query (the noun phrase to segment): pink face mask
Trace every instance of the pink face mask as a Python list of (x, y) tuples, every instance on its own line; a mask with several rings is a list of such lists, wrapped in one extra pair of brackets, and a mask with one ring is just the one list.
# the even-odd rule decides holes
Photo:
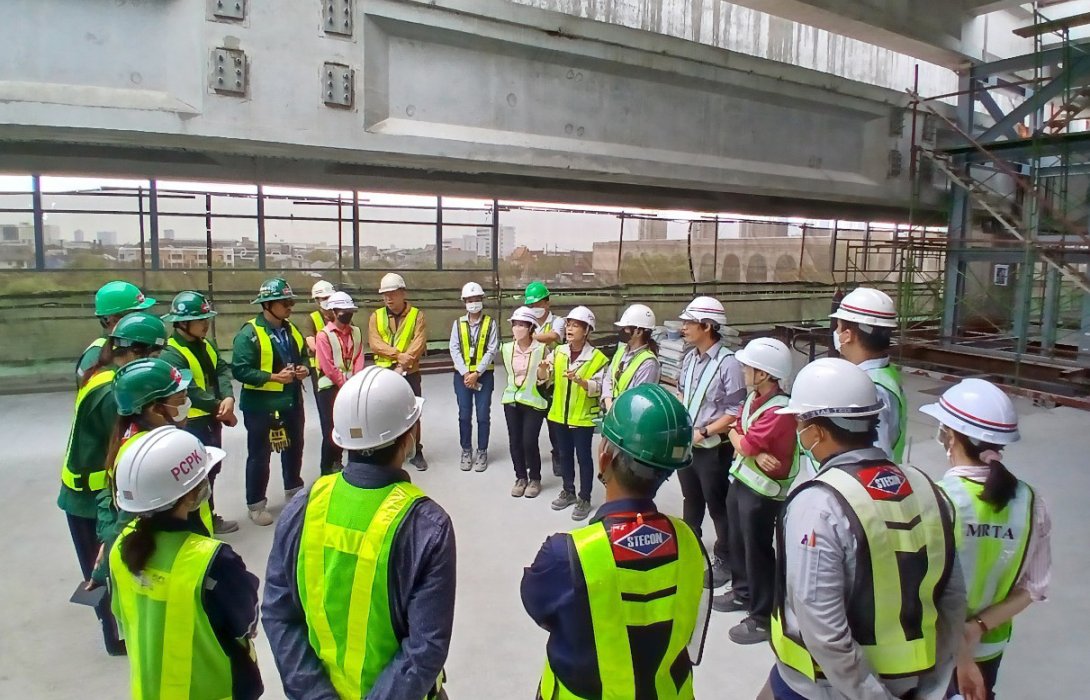
[(519, 341), (524, 340), (529, 336), (529, 330), (526, 326), (520, 325), (516, 325), (512, 327), (512, 332), (514, 339)]

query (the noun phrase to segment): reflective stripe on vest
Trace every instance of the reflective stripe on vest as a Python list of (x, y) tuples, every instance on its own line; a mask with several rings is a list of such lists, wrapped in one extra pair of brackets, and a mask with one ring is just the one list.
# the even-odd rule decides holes
[[(1015, 496), (1004, 509), (998, 510), (981, 500), (984, 484), (963, 477), (947, 476), (939, 483), (958, 511), (955, 536), (960, 563), (965, 576), (968, 595), (967, 616), (971, 618), (983, 610), (1006, 599), (1016, 583), (1024, 565), (1029, 542), (1032, 534), (1034, 493), (1026, 483), (1019, 482)], [(988, 660), (1002, 654), (1011, 636), (1012, 624), (1010, 620), (984, 633), (974, 652), (977, 661)]]
[(539, 344), (531, 351), (526, 374), (521, 385), (515, 385), (513, 365), (514, 341), (501, 345), (501, 354), (507, 370), (508, 377), (501, 401), (504, 405), (515, 403), (529, 406), (535, 409), (545, 411), (548, 407), (548, 401), (540, 392), (536, 379), (536, 372), (537, 368), (543, 360), (546, 348), (543, 344)]
[[(666, 623), (671, 624), (669, 641), (654, 675), (655, 697), (661, 700), (691, 700), (693, 696), (693, 681), (691, 669), (679, 690), (670, 669), (684, 652), (697, 625), (703, 586), (705, 560), (696, 537), (683, 521), (670, 517), (676, 534), (678, 549), (678, 560), (644, 571), (618, 567), (614, 558), (609, 534), (601, 521), (575, 531), (571, 535), (587, 591), (603, 700), (630, 700), (637, 697), (636, 676), (630, 642), (630, 629)], [(557, 678), (547, 659), (540, 686), (540, 696), (545, 699), (580, 699)]]
[[(274, 364), (274, 351), (271, 337), (264, 327), (258, 324), (256, 319), (252, 319), (248, 322), (254, 329), (258, 343), (259, 353), (259, 369), (272, 375)], [(271, 380), (261, 386), (244, 384), (244, 389), (259, 391), (281, 392), (285, 390), (285, 385)], [(288, 328), (292, 338), (296, 344), (299, 355), (303, 357), (305, 343), (301, 335), (294, 325), (284, 321)]]
[[(780, 480), (771, 479), (757, 464), (756, 458), (742, 455), (740, 451), (735, 455), (730, 474), (757, 493), (776, 500), (784, 500), (799, 471), (799, 451), (796, 440), (793, 456), (793, 461), (787, 477)], [(744, 431), (748, 431), (763, 413), (770, 409), (786, 407), (790, 398), (784, 394), (778, 394), (771, 397), (754, 412), (750, 413), (756, 393), (750, 393), (743, 406), (740, 420)]]
[(390, 556), (397, 529), (413, 504), (425, 496), (419, 488), (407, 482), (399, 482), (380, 489), (361, 489), (351, 485), (339, 474), (322, 477), (312, 486), (305, 512), (297, 566), (298, 589), (309, 632), (309, 641), (341, 698), (362, 698), (367, 696), (380, 674), (400, 648), (391, 617), (388, 586)]
[[(404, 321), (397, 329), (396, 334), (391, 331), (389, 310), (385, 306), (377, 309), (377, 320), (376, 324), (378, 332), (383, 341), (392, 346), (400, 353), (405, 353), (412, 341), (415, 331), (415, 325), (420, 311), (415, 307), (410, 307)], [(374, 359), (376, 365), (387, 368), (392, 367), (396, 364), (395, 360), (376, 355)]]
[[(200, 504), (198, 511), (198, 515), (209, 537), (214, 537), (214, 522), (210, 504), (207, 499)], [(138, 438), (146, 434), (149, 431), (144, 430), (135, 433), (123, 439), (116, 454), (112, 467), (114, 475), (122, 457), (135, 441)]]
[(649, 359), (656, 360), (656, 356), (646, 347), (638, 351), (622, 371), (621, 364), (625, 352), (623, 344), (615, 352), (610, 365), (610, 372), (612, 384), (612, 396), (614, 400), (622, 393), (628, 389), (633, 377), (640, 366)]
[[(952, 524), (941, 508), (936, 486), (921, 472), (911, 467), (898, 467), (883, 461), (828, 468), (800, 487), (787, 499), (785, 514), (793, 498), (810, 487), (831, 489), (849, 520), (860, 551), (850, 598), (846, 602), (846, 614), (851, 623), (851, 633), (873, 670), (882, 677), (915, 676), (932, 669), (936, 663), (937, 600), (946, 586), (954, 555)], [(777, 599), (771, 623), (772, 646), (780, 662), (815, 681), (822, 672), (798, 635), (788, 634), (784, 626), (786, 575), (783, 552), (797, 543), (785, 543), (782, 523), (777, 526), (777, 547), (781, 554), (777, 562)], [(871, 497), (872, 490), (883, 497)]]
[(124, 634), (130, 665), (130, 678), (133, 698), (167, 700), (228, 699), (232, 697), (232, 677), (231, 663), (216, 636), (202, 603), (202, 594), (208, 569), (220, 545), (213, 539), (186, 532), (155, 532), (156, 547), (144, 570), (138, 577), (132, 574), (121, 559), (122, 542), (134, 530), (131, 523), (119, 537), (109, 556), (114, 610)]
[[(714, 379), (722, 362), (734, 353), (720, 345), (716, 356), (709, 359), (694, 389), (693, 382), (698, 356), (690, 363), (686, 372), (686, 378), (683, 395), (683, 402), (686, 407), (692, 421), (695, 421), (711, 383)], [(720, 444), (722, 440), (718, 434), (714, 434), (694, 445), (694, 448), (711, 448)]]
[(896, 442), (892, 445), (893, 459), (897, 464), (903, 461), (907, 432), (907, 402), (902, 388), (900, 371), (893, 365), (889, 364), (885, 367), (868, 369), (867, 373), (875, 384), (882, 387), (894, 396), (898, 403), (899, 417), (898, 434)]
[[(326, 334), (329, 340), (334, 364), (339, 368), (345, 380), (351, 378), (356, 360), (363, 354), (362, 329), (352, 324), (351, 329), (353, 347), (351, 356), (346, 362), (338, 334), (324, 329), (319, 332)], [(334, 387), (334, 381), (323, 373), (320, 373), (317, 383), (319, 390)]]
[[(548, 417), (549, 421), (574, 427), (593, 427), (600, 410), (598, 397), (590, 397), (586, 390), (566, 377), (570, 359), (567, 353), (558, 350), (554, 355), (554, 394)], [(581, 364), (575, 374), (586, 381), (592, 377), (608, 364), (606, 356), (597, 349), (593, 349), (589, 360)]]
[[(193, 382), (198, 388), (207, 391), (207, 379), (204, 374), (203, 367), (194, 353), (188, 348), (183, 345), (173, 337), (168, 339), (167, 344), (181, 354), (186, 361), (191, 372)], [(214, 368), (218, 365), (218, 355), (209, 341), (203, 339), (204, 347)], [(186, 417), (191, 419), (211, 415), (206, 411), (191, 406)]]
[[(471, 348), (469, 329), (470, 325), (466, 320), (458, 320), (460, 344), (463, 360), (467, 367), (469, 372), (478, 372), (477, 363), (486, 350), (492, 320), (490, 316), (484, 315), (481, 321), (476, 346)], [(491, 363), (487, 370), (494, 370), (494, 363)]]
[[(310, 313), (310, 318), (314, 326), (315, 332), (315, 336), (322, 331), (325, 325), (325, 321), (322, 317), (321, 312), (316, 310)], [(321, 377), (321, 372), (318, 361), (316, 351), (315, 354), (309, 358), (309, 362), (310, 366), (318, 371), (318, 376)]]
[(106, 487), (106, 471), (103, 464), (99, 469), (86, 473), (80, 473), (73, 470), (71, 463), (71, 454), (77, 428), (77, 422), (81, 405), (90, 393), (103, 386), (112, 383), (115, 375), (115, 369), (102, 369), (90, 377), (87, 382), (77, 393), (70, 435), (62, 468), (61, 480), (64, 485), (74, 491), (84, 491), (97, 492)]

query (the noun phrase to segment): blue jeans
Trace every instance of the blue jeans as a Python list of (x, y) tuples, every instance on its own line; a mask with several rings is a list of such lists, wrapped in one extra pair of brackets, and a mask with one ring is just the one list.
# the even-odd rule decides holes
[(463, 376), (455, 372), (453, 376), (453, 383), (457, 401), (458, 411), (460, 445), (462, 450), (472, 450), (472, 415), (475, 407), (477, 418), (477, 450), (487, 450), (490, 436), (490, 425), (491, 403), (494, 386), (494, 371), (488, 370), (479, 375), (478, 383), (479, 389), (474, 391), (464, 385)]
[(769, 682), (775, 700), (806, 700), (805, 697), (797, 693), (787, 685), (780, 675), (777, 666), (773, 665), (772, 669), (770, 673)]
[[(592, 447), (594, 427), (575, 427), (551, 422), (555, 427), (557, 442), (557, 449), (560, 460), (561, 474), (564, 490), (578, 495), (580, 499), (590, 501), (595, 469)], [(575, 486), (575, 464), (577, 460), (579, 468), (579, 488), (577, 493)]]

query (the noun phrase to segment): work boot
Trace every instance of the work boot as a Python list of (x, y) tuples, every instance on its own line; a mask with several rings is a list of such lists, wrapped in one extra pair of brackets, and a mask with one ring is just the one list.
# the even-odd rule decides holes
[(295, 495), (302, 491), (303, 487), (299, 486), (291, 489), (286, 489), (284, 493), (285, 495), (285, 503), (290, 502)]
[(749, 606), (749, 601), (738, 597), (733, 589), (721, 594), (713, 596), (712, 607), (713, 609), (720, 612), (730, 612), (747, 610)]
[(471, 471), (473, 459), (471, 450), (467, 450), (463, 449), (461, 453), (460, 467), (461, 471)]
[(477, 472), (485, 472), (488, 466), (487, 452), (480, 448), (476, 453), (474, 461), (474, 470)]
[(417, 452), (413, 459), (409, 462), (419, 471), (426, 471), (429, 465), (419, 447)]
[(768, 642), (770, 638), (770, 626), (768, 621), (760, 620), (753, 616), (748, 616), (740, 623), (729, 630), (728, 635), (731, 640), (740, 645), (749, 645)]
[(248, 505), (248, 515), (251, 521), (257, 525), (264, 527), (270, 525), (274, 522), (274, 518), (267, 512), (267, 498), (257, 503)]
[(712, 567), (710, 572), (706, 572), (704, 588), (718, 588), (726, 584), (730, 579), (730, 572), (725, 563), (719, 557), (712, 555), (711, 562)]
[(578, 499), (572, 513), (571, 517), (573, 520), (580, 521), (585, 520), (590, 514), (592, 509), (590, 500)]
[(511, 490), (511, 497), (521, 497), (525, 494), (527, 487), (527, 480), (519, 478), (515, 483)]
[(223, 517), (217, 514), (213, 514), (213, 531), (216, 535), (232, 533), (240, 530), (237, 521), (224, 519)]
[(552, 501), (551, 506), (553, 510), (563, 510), (574, 504), (578, 500), (574, 494), (563, 489), (555, 500)]
[(535, 498), (541, 493), (541, 484), (540, 480), (530, 480), (526, 488), (524, 496), (527, 498)]

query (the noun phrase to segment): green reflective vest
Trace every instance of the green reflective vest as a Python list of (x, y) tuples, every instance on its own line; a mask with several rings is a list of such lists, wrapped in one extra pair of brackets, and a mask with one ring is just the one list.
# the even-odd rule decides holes
[[(259, 369), (272, 375), (274, 364), (274, 351), (271, 337), (267, 330), (254, 319), (250, 319), (249, 324), (253, 327), (258, 342), (259, 356)], [(275, 392), (283, 392), (286, 385), (271, 380), (260, 386), (244, 384), (244, 388), (249, 390)], [(284, 321), (296, 346), (300, 357), (304, 357), (305, 343), (302, 336), (293, 324), (288, 321)]]
[(657, 361), (653, 352), (646, 347), (638, 351), (624, 369), (621, 368), (622, 360), (626, 349), (624, 345), (620, 345), (614, 354), (610, 364), (610, 375), (612, 383), (612, 397), (615, 401), (624, 391), (628, 389), (633, 377), (640, 366), (649, 359)]
[[(787, 514), (792, 499), (810, 487), (832, 489), (850, 521), (860, 554), (851, 596), (844, 602), (852, 636), (872, 668), (881, 677), (915, 676), (932, 669), (936, 663), (937, 601), (945, 588), (954, 559), (952, 523), (940, 504), (941, 494), (928, 477), (912, 467), (899, 467), (883, 461), (826, 468), (788, 497), (783, 513)], [(782, 523), (777, 526), (777, 597), (771, 624), (772, 645), (779, 662), (813, 680), (823, 677), (820, 667), (805, 647), (801, 635), (788, 633), (784, 625), (784, 613), (788, 602), (794, 607), (808, 604), (804, 601), (785, 601), (786, 575), (784, 552), (799, 543), (785, 543)]]
[(897, 399), (899, 411), (899, 421), (897, 439), (892, 447), (893, 453), (892, 458), (897, 463), (902, 463), (906, 444), (907, 428), (907, 401), (902, 388), (900, 371), (891, 363), (881, 368), (868, 369), (867, 372), (874, 383), (890, 392)]
[(81, 407), (86, 398), (95, 390), (103, 386), (111, 384), (116, 373), (114, 369), (108, 369), (104, 368), (92, 376), (77, 393), (73, 415), (73, 421), (63, 463), (61, 478), (63, 484), (73, 491), (86, 491), (97, 492), (106, 487), (106, 474), (105, 465), (96, 465), (99, 467), (88, 472), (85, 467), (77, 469), (71, 462), (73, 444), (77, 430)]
[[(155, 534), (156, 547), (145, 569), (138, 575), (132, 575), (121, 559), (122, 544), (132, 530), (130, 525), (119, 537), (109, 556), (113, 610), (124, 633), (130, 664), (130, 682), (133, 700), (229, 700), (232, 696), (232, 674), (230, 660), (216, 636), (201, 602), (207, 571), (220, 545), (216, 540), (189, 532), (159, 532)], [(239, 640), (240, 644), (250, 645), (249, 640)]]
[[(418, 308), (410, 307), (405, 319), (397, 329), (396, 334), (391, 331), (389, 310), (384, 306), (375, 311), (377, 315), (376, 324), (377, 330), (383, 341), (392, 346), (400, 353), (406, 352), (412, 341), (415, 331), (415, 327), (419, 314)], [(395, 360), (375, 355), (374, 361), (377, 366), (388, 368), (392, 367), (396, 364)]]
[[(333, 362), (340, 370), (345, 379), (349, 379), (352, 375), (356, 360), (362, 355), (363, 351), (362, 329), (352, 324), (351, 329), (353, 347), (351, 355), (346, 361), (339, 337), (336, 333), (322, 329), (318, 333), (324, 333), (330, 341)], [(334, 381), (323, 373), (319, 373), (317, 385), (320, 390), (334, 387)]]
[[(1034, 493), (1026, 483), (1019, 482), (1015, 497), (1000, 511), (980, 499), (985, 485), (964, 477), (947, 476), (939, 483), (957, 509), (956, 544), (968, 592), (968, 616), (973, 616), (1008, 597), (1022, 571), (1032, 533)], [(1012, 633), (1012, 621), (1008, 620), (983, 635), (973, 655), (979, 661), (992, 659), (1003, 653)]]
[(363, 489), (352, 486), (339, 474), (323, 476), (312, 486), (305, 512), (297, 565), (297, 585), (308, 628), (310, 644), (321, 661), (334, 687), (342, 698), (362, 698), (367, 696), (382, 671), (400, 649), (400, 641), (394, 632), (389, 599), (389, 560), (397, 529), (415, 502), (425, 496), (420, 489), (408, 482), (400, 482), (378, 489)]
[[(660, 700), (693, 700), (693, 681), (691, 667), (679, 688), (671, 669), (686, 650), (697, 624), (704, 579), (705, 559), (696, 537), (688, 526), (679, 519), (667, 516), (674, 527), (678, 548), (678, 560), (643, 571), (618, 566), (614, 557), (609, 533), (600, 521), (570, 533), (587, 589), (599, 673), (602, 689), (601, 700), (631, 700), (637, 696), (636, 679), (629, 633), (630, 629), (666, 623), (670, 625), (669, 641), (654, 675), (656, 696)], [(543, 700), (583, 700), (570, 691), (556, 675), (547, 659), (539, 689)]]
[(526, 405), (538, 410), (545, 411), (548, 407), (548, 401), (541, 393), (536, 380), (537, 368), (543, 360), (546, 346), (539, 343), (531, 351), (526, 375), (521, 386), (515, 383), (513, 366), (514, 340), (501, 345), (501, 355), (507, 370), (508, 380), (501, 399), (502, 404), (511, 404), (516, 403)]
[[(481, 320), (476, 346), (472, 345), (470, 341), (470, 325), (468, 321), (460, 319), (458, 323), (460, 344), (463, 360), (467, 367), (469, 372), (476, 372), (480, 371), (477, 366), (479, 360), (485, 353), (492, 321), (490, 316), (484, 315)], [(484, 369), (489, 370), (494, 369), (494, 362)]]
[[(325, 322), (320, 311), (316, 310), (310, 313), (310, 318), (314, 326), (315, 332), (315, 337), (322, 331), (325, 325)], [(321, 373), (317, 358), (316, 351), (309, 359), (310, 366), (317, 370), (318, 376), (321, 377)]]
[[(593, 427), (600, 410), (599, 398), (589, 396), (586, 390), (566, 377), (570, 361), (568, 353), (558, 349), (553, 355), (554, 375), (554, 392), (551, 406), (547, 417), (549, 421), (573, 427)], [(580, 365), (575, 374), (582, 379), (590, 379), (609, 363), (605, 355), (595, 348), (590, 359)]]
[[(742, 455), (740, 451), (736, 453), (730, 472), (733, 477), (747, 486), (760, 495), (780, 501), (785, 499), (799, 471), (799, 450), (796, 442), (793, 460), (788, 476), (781, 480), (772, 479), (758, 466), (755, 458)], [(751, 391), (744, 402), (740, 419), (744, 431), (748, 431), (761, 415), (767, 411), (788, 406), (789, 397), (785, 394), (778, 394), (771, 397), (760, 406), (755, 412), (751, 412), (756, 393)]]
[[(185, 359), (192, 374), (192, 381), (199, 388), (207, 391), (208, 379), (204, 373), (203, 367), (194, 353), (187, 347), (182, 344), (176, 338), (172, 337), (167, 340), (168, 346), (172, 347)], [(212, 366), (216, 367), (218, 363), (218, 355), (212, 344), (207, 340), (203, 340), (205, 350), (210, 358)], [(190, 419), (197, 418), (209, 415), (207, 411), (191, 406), (186, 417)], [(215, 382), (215, 377), (211, 378)]]

